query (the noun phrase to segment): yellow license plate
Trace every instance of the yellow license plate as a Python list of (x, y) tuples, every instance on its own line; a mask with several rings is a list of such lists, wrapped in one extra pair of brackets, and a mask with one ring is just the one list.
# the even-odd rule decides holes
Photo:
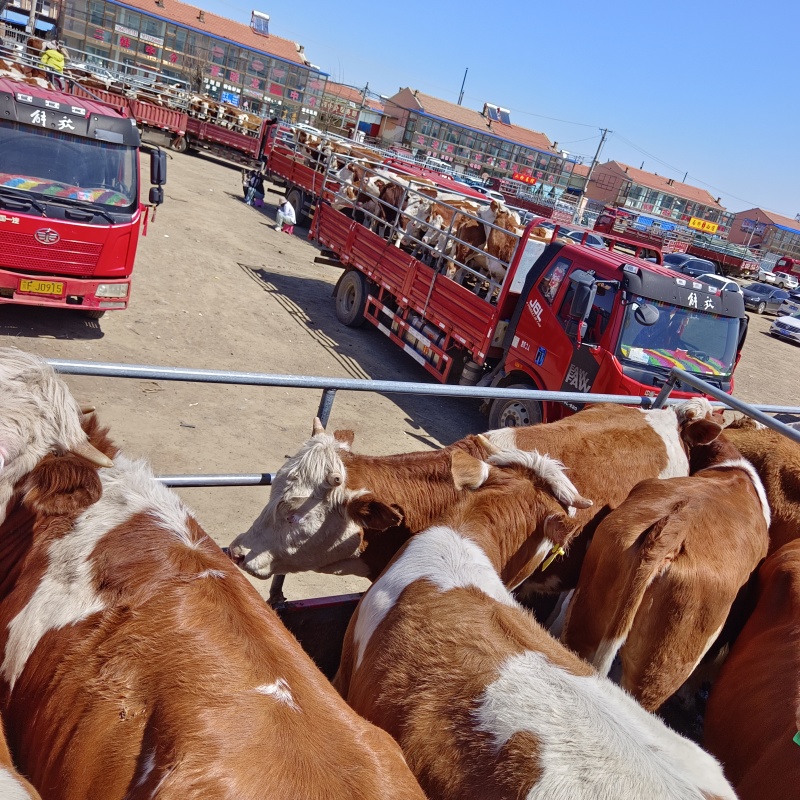
[(64, 286), (63, 282), (44, 281), (38, 280), (20, 279), (19, 291), (22, 292), (46, 295), (62, 295), (64, 290)]

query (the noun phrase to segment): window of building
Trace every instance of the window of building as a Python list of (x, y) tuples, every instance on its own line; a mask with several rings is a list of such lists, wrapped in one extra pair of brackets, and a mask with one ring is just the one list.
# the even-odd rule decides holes
[(117, 10), (117, 23), (133, 31), (139, 32), (142, 16), (138, 13), (121, 8)]
[(162, 20), (158, 20), (147, 16), (143, 16), (140, 29), (140, 33), (144, 34), (162, 39), (165, 36), (166, 22)]

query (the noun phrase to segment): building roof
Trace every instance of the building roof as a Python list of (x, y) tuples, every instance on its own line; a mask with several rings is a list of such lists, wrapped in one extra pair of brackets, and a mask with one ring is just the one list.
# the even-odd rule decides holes
[(800, 221), (777, 213), (765, 210), (761, 208), (754, 208), (746, 211), (738, 212), (737, 216), (744, 214), (749, 218), (755, 219), (758, 215), (758, 221), (771, 223), (777, 226), (797, 232), (800, 228)]
[(155, 0), (108, 0), (113, 4), (138, 10), (156, 18), (176, 23), (212, 37), (224, 39), (272, 56), (304, 66), (310, 66), (308, 60), (298, 49), (297, 43), (271, 34), (267, 36), (255, 34), (249, 25), (225, 18), (203, 10), (203, 22), (199, 18), (201, 9), (177, 0), (163, 0), (164, 7), (155, 4)]
[(497, 121), (491, 121), (491, 126), (481, 112), (409, 89), (415, 100), (415, 108), (397, 101), (398, 94), (392, 99), (397, 105), (470, 128), (482, 133), (549, 153), (556, 153), (551, 142), (545, 134), (512, 124), (508, 125)]
[(624, 173), (626, 178), (638, 185), (657, 190), (694, 202), (700, 203), (716, 209), (725, 210), (723, 206), (706, 190), (633, 167), (617, 161), (610, 161), (603, 165), (615, 167), (619, 172)]
[(364, 98), (363, 91), (348, 85), (327, 81), (324, 94), (352, 102), (360, 106), (363, 100), (365, 100), (365, 107), (377, 111), (383, 111), (383, 103), (369, 97)]

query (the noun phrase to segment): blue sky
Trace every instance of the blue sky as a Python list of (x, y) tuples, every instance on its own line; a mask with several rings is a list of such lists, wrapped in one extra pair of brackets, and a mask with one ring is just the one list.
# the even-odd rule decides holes
[(265, 6), (242, 0), (191, 0), (193, 5), (248, 24), (252, 8), (270, 14), (270, 33), (302, 43), (310, 60), (339, 81), (391, 95), (404, 85), (453, 102), (457, 101), (464, 70), (469, 67), (463, 104), (480, 110), (486, 101), (511, 109), (511, 121), (544, 133), (562, 148), (591, 162), (604, 127), (610, 130), (599, 161), (614, 159), (664, 175), (705, 188), (733, 212), (758, 205), (793, 218), (800, 210), (800, 3), (769, 0), (750, 4), (705, 0), (653, 3), (618, 0), (612, 3), (575, 1), (571, 3), (481, 2), (319, 2), (311, 0)]

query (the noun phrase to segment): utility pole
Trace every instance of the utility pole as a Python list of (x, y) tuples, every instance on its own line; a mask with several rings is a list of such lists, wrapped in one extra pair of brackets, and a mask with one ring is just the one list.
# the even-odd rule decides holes
[(459, 107), (462, 103), (464, 94), (464, 88), (467, 75), (468, 71), (468, 66), (465, 70), (457, 105), (458, 103)]
[(596, 166), (599, 160), (599, 157), (607, 136), (611, 132), (607, 129), (601, 129), (602, 135), (587, 175), (584, 188), (580, 202), (576, 211), (578, 215), (582, 214), (586, 199), (586, 194), (591, 177)]
[(357, 141), (357, 137), (359, 129), (359, 124), (361, 119), (361, 115), (366, 104), (366, 100), (369, 89), (368, 81), (362, 91), (362, 97), (360, 106), (358, 112), (353, 133), (352, 138)]

